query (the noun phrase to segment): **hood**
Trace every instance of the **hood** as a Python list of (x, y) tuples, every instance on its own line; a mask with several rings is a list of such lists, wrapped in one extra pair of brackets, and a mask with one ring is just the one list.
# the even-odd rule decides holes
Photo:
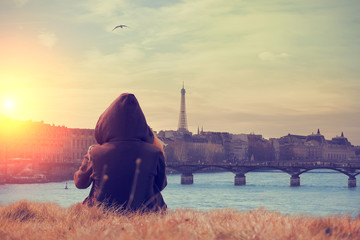
[(149, 143), (153, 143), (154, 139), (153, 133), (147, 123), (144, 115), (136, 98), (133, 94), (123, 93), (108, 107), (100, 117), (96, 125), (95, 130), (95, 135), (96, 141), (100, 144), (111, 141), (122, 140), (141, 140)]

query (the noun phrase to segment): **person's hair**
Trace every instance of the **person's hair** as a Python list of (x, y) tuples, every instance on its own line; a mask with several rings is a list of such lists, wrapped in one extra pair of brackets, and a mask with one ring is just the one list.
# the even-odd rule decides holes
[(165, 154), (162, 143), (161, 142), (153, 131), (152, 131), (154, 136), (154, 140), (153, 144), (159, 148), (162, 152), (164, 157), (165, 157)]

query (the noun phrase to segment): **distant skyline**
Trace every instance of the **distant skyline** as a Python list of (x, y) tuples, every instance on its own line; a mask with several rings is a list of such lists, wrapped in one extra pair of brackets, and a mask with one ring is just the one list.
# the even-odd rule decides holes
[[(343, 133), (353, 145), (360, 145), (360, 47), (358, 43), (360, 36), (360, 1), (310, 0), (299, 1), (277, 0), (270, 1), (176, 0), (151, 2), (142, 0), (130, 1), (106, 0), (53, 1), (39, 0), (6, 0), (0, 2), (0, 114), (19, 120), (30, 120), (76, 128), (94, 128), (99, 116), (117, 96), (124, 92), (133, 92), (138, 99), (150, 126), (155, 130), (176, 130), (178, 125), (182, 84), (185, 82), (188, 129), (196, 134), (198, 126), (206, 131), (262, 134), (265, 138), (280, 137), (288, 134), (307, 135), (319, 129), (327, 140)], [(111, 30), (122, 24), (129, 27)]]

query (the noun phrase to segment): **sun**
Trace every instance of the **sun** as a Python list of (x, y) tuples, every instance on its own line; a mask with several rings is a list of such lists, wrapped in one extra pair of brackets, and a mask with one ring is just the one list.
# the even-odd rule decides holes
[(4, 102), (4, 108), (7, 110), (13, 110), (14, 108), (14, 101), (11, 99), (5, 99)]
[(15, 102), (14, 100), (10, 98), (7, 98), (3, 100), (3, 110), (5, 114), (10, 114), (14, 112), (15, 108)]

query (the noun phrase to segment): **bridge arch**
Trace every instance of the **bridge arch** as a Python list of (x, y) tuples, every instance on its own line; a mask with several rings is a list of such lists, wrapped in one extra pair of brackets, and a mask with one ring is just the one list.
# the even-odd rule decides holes
[(210, 165), (206, 165), (192, 166), (191, 167), (187, 165), (181, 166), (173, 166), (169, 165), (171, 166), (167, 166), (167, 169), (171, 169), (181, 173), (189, 172), (194, 173), (198, 172), (205, 169), (222, 169), (229, 172), (233, 172), (233, 169), (225, 166)]
[(360, 172), (356, 173), (353, 173), (353, 174), (349, 172), (342, 169), (333, 168), (329, 167), (316, 167), (318, 168), (305, 169), (299, 172), (297, 175), (300, 175), (307, 172), (314, 170), (324, 169), (331, 170), (341, 173), (349, 177), (353, 177), (357, 176)]
[(247, 172), (252, 172), (260, 170), (279, 170), (290, 175), (293, 175), (291, 174), (293, 173), (285, 168), (279, 167), (273, 166), (275, 167), (263, 166), (256, 166), (258, 167), (246, 168), (243, 170), (244, 169), (239, 169), (234, 172), (234, 173), (239, 172), (243, 173), (244, 174), (249, 173)]

